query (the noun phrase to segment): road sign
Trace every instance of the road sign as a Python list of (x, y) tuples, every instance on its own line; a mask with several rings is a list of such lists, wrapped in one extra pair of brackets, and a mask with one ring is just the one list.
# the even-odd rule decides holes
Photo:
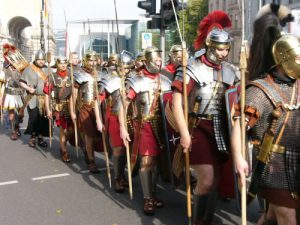
[(152, 33), (142, 33), (142, 49), (144, 49), (148, 47), (152, 46)]

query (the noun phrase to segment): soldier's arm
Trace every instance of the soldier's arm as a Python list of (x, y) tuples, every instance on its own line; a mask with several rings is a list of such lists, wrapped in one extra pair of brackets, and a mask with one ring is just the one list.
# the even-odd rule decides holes
[(118, 116), (118, 118), (120, 126), (120, 136), (123, 140), (124, 144), (126, 144), (126, 142), (130, 142), (131, 141), (129, 135), (129, 134), (126, 128), (126, 124), (125, 118), (127, 118), (127, 110), (130, 103), (130, 99), (126, 97), (125, 102), (125, 106), (122, 105), (120, 108)]
[(20, 82), (20, 87), (24, 89), (31, 94), (34, 94), (36, 90), (36, 89), (33, 88), (27, 85), (25, 82), (21, 81)]
[(75, 106), (75, 101), (73, 100), (73, 96), (71, 95), (69, 99), (69, 110), (71, 118), (73, 121), (74, 123), (76, 119)]
[(52, 112), (50, 110), (49, 104), (50, 106), (50, 100), (49, 95), (45, 94), (45, 107), (48, 119), (49, 118), (51, 118), (52, 114), (51, 116)]
[(235, 165), (237, 173), (239, 174), (242, 186), (245, 185), (245, 177), (248, 175), (249, 171), (248, 163), (247, 162), (242, 155), (241, 149), (241, 134), (240, 119), (236, 119), (234, 122), (234, 123), (231, 135), (231, 151), (232, 155)]
[(182, 102), (183, 96), (181, 92), (175, 91), (173, 95), (173, 103), (172, 108), (173, 114), (175, 118), (179, 131), (180, 135), (180, 142), (182, 146), (185, 150), (189, 149), (191, 144), (191, 138), (189, 133), (187, 124), (184, 117), (183, 106)]
[(94, 113), (95, 113), (97, 128), (100, 132), (102, 132), (103, 126), (102, 120), (100, 114), (99, 110), (100, 110), (99, 106), (98, 101), (95, 101)]

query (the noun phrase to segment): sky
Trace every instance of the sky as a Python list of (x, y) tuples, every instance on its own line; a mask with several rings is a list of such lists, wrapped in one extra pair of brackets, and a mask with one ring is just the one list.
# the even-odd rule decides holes
[[(88, 20), (107, 18), (115, 18), (114, 0), (52, 0), (52, 5), (53, 25), (54, 29), (62, 29), (66, 27), (64, 13), (65, 10), (67, 21)], [(117, 7), (118, 19), (135, 19), (142, 18), (141, 14), (145, 14), (145, 11), (137, 7), (138, 0), (116, 0)]]

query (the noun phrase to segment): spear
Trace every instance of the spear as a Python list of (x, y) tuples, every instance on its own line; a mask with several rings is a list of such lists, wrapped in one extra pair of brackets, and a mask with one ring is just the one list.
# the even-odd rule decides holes
[[(50, 43), (50, 25), (49, 23), (50, 19), (50, 15), (48, 15), (48, 43), (47, 41), (48, 45), (47, 59), (48, 73), (48, 86), (49, 94), (48, 92), (49, 98), (49, 108), (52, 114), (52, 97), (50, 89), (50, 73), (51, 75), (50, 66), (51, 60)], [(48, 118), (49, 124), (49, 140), (50, 150), (52, 147), (52, 118)]]
[[(126, 102), (125, 83), (125, 76), (124, 67), (122, 61), (123, 60), (120, 60), (121, 68), (121, 83), (122, 93), (121, 91), (122, 97), (122, 103), (124, 114), (123, 112), (124, 117), (124, 121), (125, 121), (124, 125), (127, 132), (127, 128), (126, 107)], [(133, 196), (132, 186), (131, 167), (130, 154), (128, 141), (125, 144), (126, 151), (127, 165), (128, 176), (129, 190), (130, 199), (132, 200)], [(115, 13), (117, 29), (117, 45), (119, 54), (120, 56), (119, 39), (119, 33), (118, 18), (116, 4), (116, 0), (114, 0)]]
[[(242, 0), (242, 5), (241, 9), (242, 17), (242, 43), (240, 55), (240, 59), (241, 85), (241, 94), (240, 98), (241, 112), (241, 150), (242, 156), (245, 160), (246, 156), (246, 132), (245, 115), (244, 111), (245, 105), (245, 90), (246, 76), (247, 60), (245, 34), (244, 26), (245, 24), (244, 5), (244, 1)], [(242, 225), (246, 225), (247, 223), (247, 210), (246, 212), (247, 204), (246, 197), (247, 193), (246, 189), (246, 185), (241, 186), (241, 219)], [(246, 184), (245, 180), (240, 182)], [(242, 178), (245, 179), (245, 177)]]
[[(187, 67), (187, 55), (186, 42), (185, 42), (181, 33), (177, 16), (177, 14), (173, 0), (171, 0), (172, 6), (176, 21), (177, 26), (177, 30), (179, 34), (182, 44), (182, 59), (183, 79), (183, 101), (184, 109), (183, 109), (185, 121), (187, 125), (188, 123), (188, 106), (187, 85), (187, 77), (186, 73)], [(188, 221), (189, 225), (193, 224), (192, 223), (192, 216), (191, 201), (191, 197), (190, 176), (190, 166), (189, 155), (189, 151), (188, 148), (185, 152), (185, 164), (186, 182), (187, 202), (187, 211)], [(183, 26), (184, 28), (184, 24), (183, 22)]]
[[(70, 47), (70, 45), (69, 44), (66, 48), (66, 50), (68, 46), (69, 52), (69, 59), (71, 63), (70, 64), (70, 73), (71, 83), (72, 107), (72, 111), (75, 112), (76, 99), (75, 98), (74, 80), (73, 62), (72, 64), (72, 62), (73, 58)], [(78, 137), (77, 122), (75, 121), (73, 121), (75, 137), (75, 143), (76, 155), (78, 159)], [(66, 18), (66, 14), (64, 10), (65, 21), (66, 25), (66, 43), (69, 43), (67, 39), (68, 39), (68, 23)]]

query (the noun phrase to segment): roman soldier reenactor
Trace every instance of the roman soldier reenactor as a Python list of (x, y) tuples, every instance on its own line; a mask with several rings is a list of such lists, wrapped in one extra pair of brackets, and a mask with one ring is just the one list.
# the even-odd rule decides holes
[(222, 11), (213, 11), (204, 18), (199, 24), (198, 36), (195, 42), (195, 49), (199, 50), (193, 59), (189, 60), (186, 71), (187, 85), (189, 121), (193, 117), (193, 124), (189, 124), (184, 120), (183, 105), (183, 68), (179, 67), (176, 72), (172, 86), (174, 90), (173, 99), (173, 111), (180, 134), (180, 143), (185, 151), (190, 151), (190, 163), (195, 172), (197, 182), (193, 192), (193, 223), (197, 225), (204, 224), (211, 224), (213, 219), (217, 197), (217, 190), (219, 177), (220, 167), (228, 159), (228, 131), (226, 121), (225, 91), (239, 80), (236, 68), (226, 60), (230, 50), (231, 43), (231, 39), (228, 33), (223, 28), (231, 26), (231, 22), (227, 14)]
[[(81, 69), (74, 73), (75, 87), (74, 94), (74, 98), (77, 99), (78, 116), (78, 127), (82, 137), (85, 147), (86, 155), (87, 153), (89, 171), (92, 173), (98, 173), (99, 171), (96, 166), (95, 161), (95, 156), (94, 151), (100, 151), (102, 144), (101, 133), (103, 126), (99, 112), (98, 97), (99, 97), (98, 84), (100, 81), (100, 77), (98, 72), (96, 72), (96, 52), (92, 51), (86, 53), (83, 60), (83, 64)], [(75, 115), (72, 111), (71, 116)], [(73, 121), (77, 118), (73, 118), (72, 117)]]
[(47, 80), (48, 74), (48, 70), (45, 66), (46, 55), (42, 50), (36, 51), (34, 62), (28, 65), (23, 72), (20, 81), (20, 86), (27, 91), (27, 95), (24, 104), (27, 108), (29, 116), (27, 128), (25, 131), (25, 134), (30, 134), (31, 136), (28, 143), (30, 147), (36, 147), (36, 139), (37, 137), (37, 142), (40, 147), (47, 147), (48, 145), (43, 137), (49, 135), (49, 124), (46, 116), (44, 100), (45, 100), (45, 95), (43, 91), (45, 81)]
[(119, 111), (122, 106), (122, 97), (121, 88), (122, 90), (121, 66), (123, 66), (125, 75), (126, 77), (134, 67), (134, 61), (130, 54), (126, 52), (122, 52), (120, 59), (122, 61), (122, 65), (118, 61), (116, 65), (115, 70), (110, 70), (108, 74), (101, 79), (100, 86), (101, 94), (103, 99), (106, 99), (106, 111), (105, 126), (108, 131), (109, 135), (109, 140), (112, 150), (112, 155), (114, 167), (115, 185), (115, 191), (119, 193), (124, 192), (125, 188), (128, 187), (128, 183), (125, 179), (124, 171), (125, 169), (127, 159), (126, 158), (126, 150), (123, 141), (120, 136), (120, 126), (118, 118)]
[(166, 76), (172, 81), (174, 80), (174, 75), (176, 71), (177, 68), (182, 65), (182, 46), (180, 45), (173, 45), (170, 50), (169, 55), (168, 53), (169, 59), (166, 66), (163, 69), (162, 67), (161, 73)]
[[(126, 109), (132, 100), (133, 106), (133, 111), (136, 112), (134, 122), (134, 139), (131, 160), (132, 168), (136, 164), (137, 156), (140, 156), (140, 168), (139, 172), (144, 198), (144, 212), (146, 215), (150, 215), (154, 214), (156, 208), (163, 207), (164, 203), (156, 197), (156, 185), (158, 177), (158, 169), (157, 162), (160, 155), (164, 149), (165, 144), (163, 138), (162, 119), (163, 113), (160, 107), (160, 93), (165, 91), (170, 90), (170, 82), (168, 78), (160, 74), (162, 63), (160, 52), (156, 47), (149, 47), (144, 50), (145, 57), (144, 64), (140, 69), (140, 71), (137, 76), (133, 76), (127, 79), (127, 84)], [(125, 127), (123, 111), (123, 107), (121, 106), (119, 116), (121, 136), (124, 141), (129, 141), (130, 139)]]
[(45, 103), (48, 120), (54, 117), (56, 121), (56, 125), (60, 128), (60, 134), (59, 138), (60, 144), (60, 152), (62, 161), (67, 163), (71, 161), (68, 154), (67, 147), (67, 142), (73, 132), (72, 120), (70, 114), (71, 109), (73, 102), (71, 98), (72, 89), (72, 85), (69, 71), (67, 68), (68, 62), (67, 58), (63, 56), (59, 56), (55, 60), (57, 71), (52, 75), (48, 79), (44, 87), (45, 99)]
[[(268, 8), (285, 10), (280, 13), (277, 11), (269, 11), (259, 12), (253, 27), (253, 40), (250, 49), (250, 54), (248, 67), (249, 77), (249, 82), (246, 88), (245, 112), (246, 122), (246, 126), (252, 139), (254, 153), (256, 156), (250, 185), (248, 191), (248, 202), (257, 195), (267, 200), (267, 211), (261, 218), (258, 224), (275, 224), (282, 225), (286, 224), (293, 225), (299, 224), (296, 218), (296, 210), (300, 205), (299, 197), (300, 178), (299, 180), (300, 160), (299, 123), (300, 113), (299, 109), (300, 103), (299, 81), (300, 75), (300, 43), (298, 37), (288, 34), (282, 34), (282, 26), (293, 19), (291, 12), (284, 6), (271, 4), (263, 7), (265, 11)], [(248, 176), (250, 169), (248, 163), (241, 155), (241, 143), (240, 110), (238, 106), (234, 117), (235, 121), (232, 136), (232, 151), (238, 174), (242, 177)]]

